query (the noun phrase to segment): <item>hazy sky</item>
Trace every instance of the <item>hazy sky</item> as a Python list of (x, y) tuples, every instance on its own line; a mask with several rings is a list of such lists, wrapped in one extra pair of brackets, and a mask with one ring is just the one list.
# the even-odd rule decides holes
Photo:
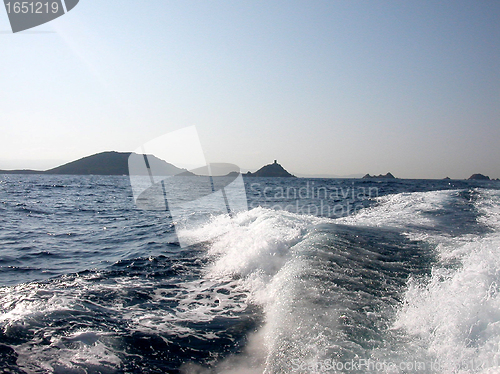
[(251, 171), (276, 159), (289, 171), (299, 174), (391, 173), (404, 178), (464, 178), (477, 172), (500, 178), (500, 1), (333, 1), (180, 1), (81, 1), (70, 13), (30, 31), (12, 35), (5, 10), (0, 8), (0, 168), (47, 168), (104, 150), (131, 151), (160, 135), (188, 126), (196, 125), (207, 160), (214, 162), (231, 162)]

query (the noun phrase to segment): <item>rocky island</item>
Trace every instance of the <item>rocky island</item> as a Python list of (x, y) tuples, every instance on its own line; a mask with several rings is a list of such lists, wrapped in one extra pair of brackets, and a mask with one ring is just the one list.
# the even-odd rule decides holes
[(264, 166), (255, 172), (253, 173), (249, 172), (243, 175), (246, 177), (278, 177), (297, 178), (286, 170), (275, 160), (273, 164), (269, 164)]
[(388, 172), (387, 174), (383, 175), (382, 174), (378, 175), (373, 175), (367, 174), (362, 177), (364, 179), (396, 179), (393, 175), (392, 173)]
[(476, 173), (478, 174), (474, 174), (469, 177), (468, 180), (490, 180), (489, 176), (486, 176), (482, 174)]

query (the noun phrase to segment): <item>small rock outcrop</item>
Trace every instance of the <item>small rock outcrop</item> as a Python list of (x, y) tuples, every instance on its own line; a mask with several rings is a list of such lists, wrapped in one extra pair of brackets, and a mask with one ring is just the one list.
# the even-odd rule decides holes
[(396, 179), (393, 175), (392, 173), (388, 172), (387, 174), (383, 175), (382, 174), (378, 175), (373, 175), (367, 174), (361, 178), (366, 179)]
[(283, 168), (275, 159), (273, 164), (266, 165), (261, 168), (257, 171), (253, 173), (249, 172), (243, 175), (249, 177), (281, 177), (296, 178), (296, 177)]

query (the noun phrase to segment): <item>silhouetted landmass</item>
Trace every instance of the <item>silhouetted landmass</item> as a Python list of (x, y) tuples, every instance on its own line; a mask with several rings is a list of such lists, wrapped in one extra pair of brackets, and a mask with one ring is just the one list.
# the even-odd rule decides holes
[(477, 173), (479, 174), (474, 174), (469, 177), (468, 180), (490, 180), (489, 176), (486, 176), (482, 174)]
[(393, 175), (392, 173), (388, 172), (387, 174), (383, 175), (382, 174), (378, 175), (373, 175), (367, 174), (361, 178), (366, 179), (396, 179)]
[(297, 178), (293, 175), (287, 171), (275, 160), (273, 164), (266, 165), (261, 168), (257, 171), (253, 173), (249, 172), (243, 175), (249, 177), (280, 177)]
[(101, 152), (103, 153), (96, 154), (79, 159), (46, 171), (47, 174), (58, 174), (81, 175), (128, 175), (128, 159), (131, 153), (107, 152)]
[(155, 175), (163, 175), (167, 176), (174, 175), (193, 176), (194, 174), (184, 169), (179, 168), (160, 159), (152, 155), (147, 155), (147, 162), (144, 156), (130, 152), (121, 152), (109, 151), (91, 155), (45, 171), (22, 170), (0, 171), (0, 174), (48, 174), (71, 175), (129, 175), (129, 156), (136, 167), (131, 168), (131, 174), (136, 175), (149, 175), (148, 167), (152, 169)]
[[(147, 155), (146, 159), (143, 155), (130, 152), (122, 152), (108, 151), (88, 156), (48, 170), (44, 171), (26, 169), (14, 170), (0, 170), (0, 174), (55, 174), (78, 175), (129, 175), (129, 160), (133, 160), (132, 164), (137, 166), (130, 168), (131, 175), (142, 175), (147, 176), (151, 170), (154, 175), (177, 176), (195, 176), (197, 175), (185, 169), (179, 168), (171, 164), (152, 155)], [(286, 177), (297, 178), (286, 170), (275, 160), (274, 163), (264, 166), (254, 173), (249, 172), (243, 175), (246, 177)], [(373, 175), (367, 174), (362, 177), (364, 179), (396, 179), (391, 172), (384, 175)], [(488, 176), (478, 173), (470, 176), (467, 180), (490, 180)], [(232, 171), (225, 177), (237, 177), (240, 173)], [(448, 176), (443, 180), (451, 180)]]
[(447, 177), (443, 178), (443, 180), (451, 180), (451, 178), (450, 177)]

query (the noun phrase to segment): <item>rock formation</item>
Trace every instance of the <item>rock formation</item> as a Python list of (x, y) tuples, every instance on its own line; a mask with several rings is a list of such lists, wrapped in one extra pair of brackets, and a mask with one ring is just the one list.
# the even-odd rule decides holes
[(393, 175), (392, 173), (388, 172), (387, 174), (383, 175), (382, 174), (378, 175), (373, 175), (367, 174), (361, 178), (366, 179), (396, 179)]
[(257, 171), (253, 173), (249, 172), (243, 175), (249, 177), (287, 177), (296, 178), (295, 176), (286, 171), (275, 159), (273, 164), (266, 165), (261, 168)]

